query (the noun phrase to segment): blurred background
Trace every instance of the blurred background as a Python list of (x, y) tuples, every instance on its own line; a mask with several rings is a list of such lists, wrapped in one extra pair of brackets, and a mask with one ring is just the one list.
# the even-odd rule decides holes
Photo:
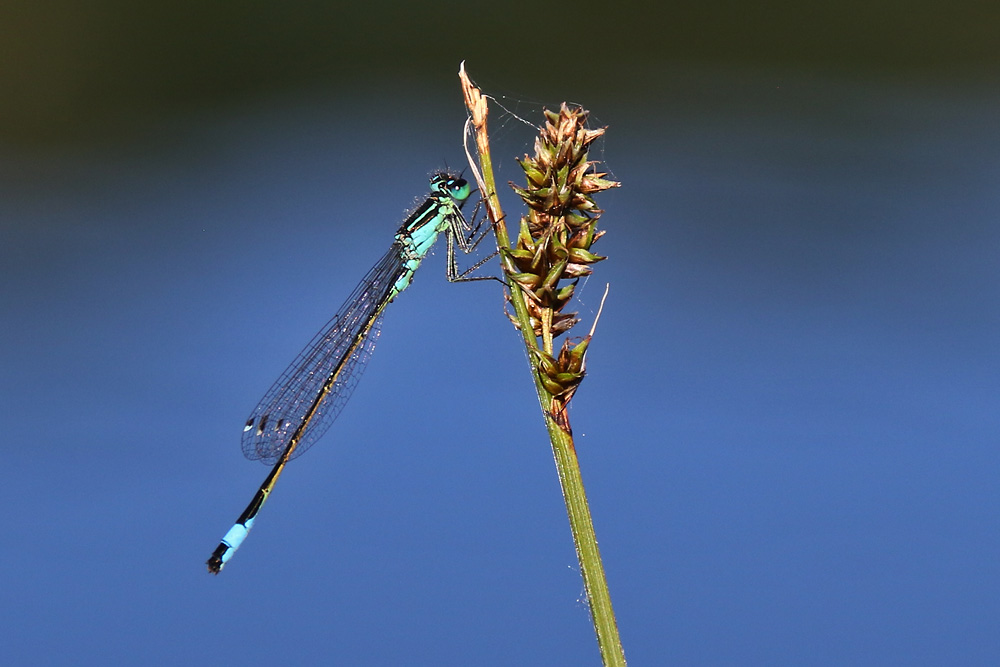
[(0, 5), (0, 438), (7, 476), (0, 488), (1, 643), (8, 664), (140, 664), (589, 665), (599, 660), (551, 456), (524, 359), (496, 284), (449, 285), (439, 247), (386, 315), (380, 345), (351, 403), (323, 441), (289, 467), (248, 541), (218, 578), (203, 564), (268, 471), (239, 452), (240, 428), (258, 399), (389, 245), (397, 226), (438, 168), (463, 166), (459, 62), (500, 103), (491, 119), (501, 181), (519, 179), (513, 158), (529, 150), (541, 107), (583, 103), (609, 132), (594, 154), (624, 187), (601, 198), (607, 235), (594, 249), (610, 257), (578, 292), (585, 333), (607, 282), (611, 289), (571, 416), (627, 657), (634, 664), (996, 664), (1000, 659), (1000, 509), (997, 396), (1000, 389), (1000, 187), (1000, 4), (983, 2), (702, 3), (680, 6), (596, 3), (473, 5), (202, 2), (14, 2)]

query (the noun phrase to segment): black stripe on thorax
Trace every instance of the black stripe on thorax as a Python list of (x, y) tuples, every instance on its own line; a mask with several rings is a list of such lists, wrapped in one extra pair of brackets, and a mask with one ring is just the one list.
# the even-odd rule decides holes
[(415, 210), (410, 215), (401, 226), (399, 231), (409, 234), (425, 225), (428, 217), (433, 217), (440, 202), (436, 196), (432, 196), (427, 199)]

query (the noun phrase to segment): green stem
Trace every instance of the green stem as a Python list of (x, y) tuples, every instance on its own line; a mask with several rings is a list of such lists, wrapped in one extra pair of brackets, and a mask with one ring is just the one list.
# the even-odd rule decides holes
[(577, 455), (571, 434), (561, 429), (551, 418), (547, 417), (546, 422), (578, 558), (590, 607), (596, 634), (604, 665), (622, 665), (626, 664), (594, 528)]
[[(528, 354), (536, 390), (549, 436), (587, 597), (604, 666), (622, 666), (626, 664), (606, 579), (567, 414), (563, 412), (559, 415), (560, 425), (552, 414), (553, 398), (542, 383), (537, 366), (538, 341), (533, 332), (524, 296), (518, 288), (509, 289), (510, 298)], [(517, 271), (509, 254), (510, 242), (496, 191), (486, 125), (487, 111), (486, 100), (465, 74), (464, 62), (459, 73), (475, 133), (481, 171), (480, 183), (500, 250), (503, 269), (508, 276)]]

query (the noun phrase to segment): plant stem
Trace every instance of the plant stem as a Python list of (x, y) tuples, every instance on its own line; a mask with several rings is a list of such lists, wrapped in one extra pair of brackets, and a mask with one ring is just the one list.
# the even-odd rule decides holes
[[(539, 373), (539, 346), (522, 291), (515, 287), (508, 290), (515, 316), (525, 344), (539, 401), (550, 440), (600, 652), (605, 666), (622, 666), (626, 664), (604, 570), (599, 550), (566, 409), (566, 403), (562, 403), (558, 414), (553, 414), (553, 395), (546, 388)], [(481, 189), (496, 236), (504, 271), (508, 278), (517, 271), (510, 254), (510, 243), (502, 211), (497, 196), (487, 131), (487, 101), (468, 77), (463, 62), (459, 74), (475, 137), (481, 173), (470, 157), (470, 164)], [(544, 341), (544, 352), (552, 356), (551, 310), (548, 310), (541, 328)]]

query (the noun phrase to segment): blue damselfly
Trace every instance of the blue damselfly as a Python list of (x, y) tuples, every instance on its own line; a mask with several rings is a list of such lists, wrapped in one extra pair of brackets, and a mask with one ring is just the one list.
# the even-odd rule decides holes
[(482, 238), (462, 214), (461, 208), (471, 193), (471, 186), (461, 177), (439, 172), (431, 178), (429, 195), (402, 223), (389, 250), (361, 281), (335, 315), (294, 360), (265, 394), (245, 424), (242, 440), (243, 453), (247, 458), (273, 465), (271, 471), (237, 521), (225, 535), (207, 563), (210, 572), (218, 574), (243, 542), (287, 463), (303, 453), (325, 433), (346, 404), (370, 357), (380, 330), (381, 317), (386, 306), (410, 285), (414, 274), (441, 232), (447, 239), (447, 276), (450, 281), (479, 280), (465, 277), (485, 261), (480, 262), (464, 273), (459, 273), (455, 255), (455, 246), (466, 253), (471, 252)]

